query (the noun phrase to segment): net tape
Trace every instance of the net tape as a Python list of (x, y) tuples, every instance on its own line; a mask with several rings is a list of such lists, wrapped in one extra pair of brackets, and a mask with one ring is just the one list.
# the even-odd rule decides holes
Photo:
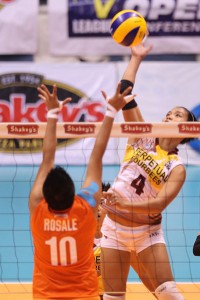
[[(133, 122), (127, 122), (123, 123), (114, 123), (111, 133), (111, 137), (151, 137), (182, 138), (191, 137), (196, 138), (200, 136), (200, 122), (192, 122), (170, 123), (161, 122), (159, 123), (149, 123), (143, 122), (139, 123)], [(36, 139), (43, 138), (45, 133), (46, 123), (0, 123), (0, 138), (3, 139), (4, 138), (9, 139), (18, 138), (23, 139), (32, 138)], [(57, 138), (75, 138), (96, 137), (101, 125), (101, 122), (92, 123), (82, 122), (73, 123), (57, 123)]]

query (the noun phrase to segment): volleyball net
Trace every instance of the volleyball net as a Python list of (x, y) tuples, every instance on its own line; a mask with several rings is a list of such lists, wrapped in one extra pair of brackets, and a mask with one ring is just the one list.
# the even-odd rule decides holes
[[(200, 135), (200, 122), (185, 122), (177, 123), (159, 122), (155, 123), (137, 122), (126, 122), (122, 123), (114, 123), (111, 133), (111, 137), (129, 137), (127, 136), (136, 137), (166, 137), (170, 138), (181, 137), (179, 138), (191, 137), (198, 138)], [(22, 139), (31, 138), (29, 139), (38, 138), (43, 138), (46, 126), (46, 123), (0, 123), (0, 139), (7, 139), (18, 138)], [(97, 134), (101, 125), (101, 122), (83, 122), (85, 123), (78, 122), (64, 123), (57, 123), (57, 138), (77, 138), (96, 137)]]
[[(0, 123), (0, 130), (0, 246), (0, 295), (9, 295), (19, 293), (26, 295), (31, 294), (31, 289), (25, 285), (32, 282), (33, 258), (33, 249), (29, 223), (28, 199), (30, 190), (36, 175), (42, 156), (42, 141), (47, 123)], [(172, 268), (175, 280), (180, 283), (194, 284), (192, 291), (195, 295), (200, 293), (200, 276), (199, 272), (200, 266), (200, 259), (193, 256), (192, 249), (195, 238), (200, 229), (200, 152), (198, 152), (198, 146), (200, 134), (200, 122), (172, 123), (133, 123), (114, 123), (109, 143), (103, 159), (103, 181), (112, 183), (118, 172), (128, 137), (150, 137), (183, 138), (190, 137), (195, 138), (196, 144), (195, 149), (191, 144), (180, 146), (180, 153), (186, 166), (187, 175), (185, 184), (176, 198), (163, 213), (163, 228)], [(55, 164), (61, 164), (72, 177), (78, 191), (84, 179), (87, 164), (94, 140), (98, 133), (101, 123), (57, 123), (57, 130), (58, 143)], [(127, 283), (136, 283), (140, 282), (138, 277), (131, 268)], [(18, 283), (19, 290), (13, 290), (13, 284)], [(127, 291), (132, 294), (135, 290), (128, 287)]]

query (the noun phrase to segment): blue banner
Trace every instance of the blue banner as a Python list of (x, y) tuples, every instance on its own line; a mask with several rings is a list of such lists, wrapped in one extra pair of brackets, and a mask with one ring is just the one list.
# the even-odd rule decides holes
[(188, 0), (184, 1), (180, 0), (173, 0), (169, 1), (163, 0), (147, 0), (143, 1), (139, 0), (132, 1), (128, 0), (76, 0), (78, 1), (70, 0), (68, 2), (68, 33), (69, 37), (110, 37), (110, 32), (109, 28), (111, 20), (115, 14), (122, 10), (127, 9), (137, 10), (143, 15), (147, 22), (149, 31), (151, 37), (162, 36), (200, 36), (200, 0)]

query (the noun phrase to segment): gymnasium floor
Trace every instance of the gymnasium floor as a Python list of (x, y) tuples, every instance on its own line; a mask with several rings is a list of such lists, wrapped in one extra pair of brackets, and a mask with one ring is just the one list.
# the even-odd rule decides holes
[[(31, 285), (33, 262), (33, 253), (32, 242), (29, 227), (28, 198), (29, 192), (37, 170), (37, 166), (0, 166), (0, 300), (6, 300), (31, 299)], [(176, 199), (166, 210), (163, 214), (163, 227), (174, 276), (179, 285), (180, 290), (183, 292), (186, 300), (200, 300), (200, 257), (195, 257), (192, 252), (192, 246), (197, 234), (200, 230), (200, 186), (199, 181), (200, 167), (194, 166), (187, 166), (187, 178), (184, 187)], [(135, 273), (131, 270), (129, 276), (127, 290), (127, 300), (137, 299), (138, 300), (148, 300), (155, 299), (143, 286), (142, 284), (138, 284), (138, 278)], [(76, 189), (79, 189), (84, 176), (84, 168), (79, 166), (69, 166), (66, 168), (76, 182)], [(105, 166), (103, 172), (103, 180), (107, 182), (112, 182), (120, 166)]]
[[(8, 283), (10, 284), (0, 284), (0, 299), (3, 300), (31, 300), (32, 298), (31, 289), (31, 285), (30, 283), (26, 283), (14, 284)], [(129, 283), (127, 286), (127, 291), (126, 300), (151, 300), (155, 299), (146, 289), (142, 284), (136, 283)], [(180, 290), (185, 298), (185, 300), (199, 300), (200, 298), (200, 284), (190, 283), (184, 284), (180, 284), (179, 282), (178, 286)]]

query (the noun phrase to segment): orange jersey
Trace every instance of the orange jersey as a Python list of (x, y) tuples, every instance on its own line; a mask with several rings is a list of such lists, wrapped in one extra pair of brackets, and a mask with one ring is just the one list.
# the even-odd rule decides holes
[(96, 227), (96, 220), (92, 210), (88, 203), (83, 199), (76, 195), (73, 206), (63, 213), (50, 212), (46, 203), (43, 199), (35, 209), (31, 219), (31, 225), (34, 247), (34, 262), (33, 285), (33, 297), (38, 298), (70, 298), (93, 297), (98, 295), (98, 281), (94, 263), (93, 244)]

